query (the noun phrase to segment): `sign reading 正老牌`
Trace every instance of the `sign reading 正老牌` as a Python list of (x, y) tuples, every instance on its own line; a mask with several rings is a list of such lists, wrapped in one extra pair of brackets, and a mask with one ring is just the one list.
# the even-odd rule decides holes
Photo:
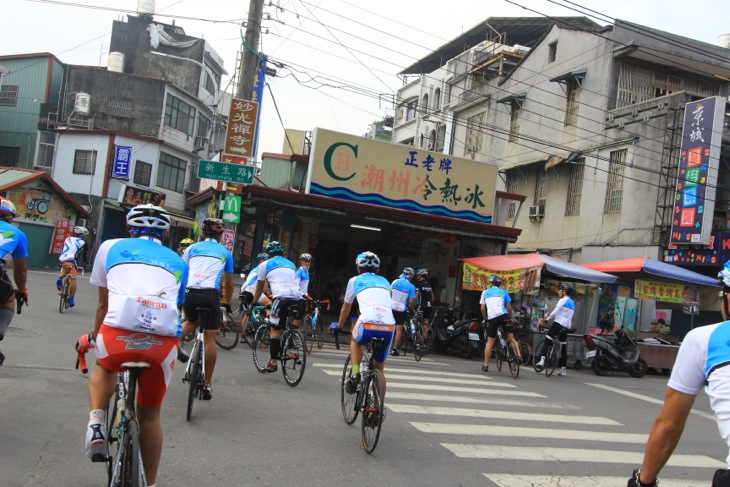
[(317, 128), (314, 132), (306, 191), (313, 194), (483, 223), (491, 223), (496, 189), (497, 166), (429, 151), (418, 150), (408, 146), (392, 144)]
[(254, 177), (254, 170), (253, 166), (249, 166), (215, 161), (199, 160), (198, 171), (197, 177), (201, 178), (217, 180), (241, 184), (252, 184)]
[(132, 147), (124, 146), (115, 146), (115, 153), (112, 177), (118, 178), (129, 179), (130, 166), (132, 151)]

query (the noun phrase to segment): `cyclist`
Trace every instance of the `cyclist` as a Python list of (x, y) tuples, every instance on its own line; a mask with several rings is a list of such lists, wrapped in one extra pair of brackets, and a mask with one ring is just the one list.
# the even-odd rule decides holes
[(384, 364), (387, 358), (394, 332), (395, 320), (392, 311), (391, 286), (384, 277), (377, 275), (380, 264), (378, 256), (372, 252), (366, 251), (357, 255), (355, 262), (358, 274), (348, 281), (338, 323), (338, 329), (342, 328), (350, 315), (350, 308), (356, 298), (359, 305), (360, 314), (356, 323), (352, 330), (352, 338), (350, 342), (350, 352), (352, 367), (352, 375), (345, 386), (348, 393), (355, 393), (360, 382), (360, 365), (363, 354), (362, 346), (372, 338), (385, 338), (385, 344), (373, 358), (373, 365), (383, 373), (383, 380), (385, 385)]
[[(296, 277), (298, 281), (302, 297), (308, 300), (312, 299), (308, 293), (308, 289), (310, 280), (309, 275), (309, 270), (313, 259), (311, 254), (307, 253), (302, 253), (300, 257), (300, 266), (296, 272)], [(297, 327), (301, 325), (301, 319), (297, 319), (292, 323)]]
[(424, 338), (428, 340), (429, 334), (429, 324), (434, 308), (431, 307), (435, 302), (435, 294), (433, 288), (427, 279), (428, 275), (428, 269), (423, 268), (416, 271), (417, 281), (415, 284), (417, 295), (418, 307), (423, 313), (423, 320)]
[(296, 266), (290, 261), (283, 257), (284, 248), (282, 244), (277, 241), (272, 241), (266, 247), (266, 251), (271, 257), (259, 266), (259, 272), (254, 293), (254, 302), (257, 302), (267, 283), (273, 296), (273, 302), (269, 319), (271, 329), (270, 340), (270, 360), (265, 368), (265, 372), (276, 372), (278, 359), (281, 348), (280, 338), (283, 332), (289, 312), (289, 306), (300, 303), (293, 319), (301, 319), (303, 312), (303, 303), (301, 299), (301, 292), (296, 277)]
[(133, 207), (126, 215), (128, 230), (133, 238), (111, 239), (101, 244), (96, 255), (90, 282), (99, 287), (99, 299), (93, 331), (79, 338), (77, 349), (81, 354), (95, 347), (97, 366), (93, 368), (88, 381), (90, 413), (85, 442), (86, 455), (93, 459), (105, 458), (107, 454), (106, 410), (115, 388), (116, 377), (124, 362), (146, 362), (151, 366), (142, 370), (138, 378), (137, 413), (140, 431), (140, 445), (145, 474), (150, 487), (155, 485), (162, 449), (163, 435), (160, 419), (160, 410), (174, 367), (175, 349), (182, 330), (177, 307), (185, 301), (184, 287), (188, 273), (187, 266), (177, 253), (161, 244), (168, 234), (171, 218), (165, 209), (148, 204)]
[[(2, 341), (13, 317), (15, 309), (15, 301), (19, 301), (17, 305), (28, 304), (28, 292), (26, 288), (27, 278), (27, 269), (26, 260), (28, 256), (28, 245), (26, 235), (11, 223), (16, 214), (15, 207), (10, 200), (0, 197), (0, 341)], [(15, 283), (15, 289), (5, 269), (6, 262), (5, 258), (9, 253), (12, 258), (13, 266), (13, 275)], [(0, 366), (4, 361), (5, 357), (0, 351)]]
[(497, 335), (497, 331), (500, 325), (507, 334), (507, 338), (515, 353), (515, 357), (520, 357), (519, 346), (515, 340), (510, 319), (513, 312), (511, 304), (511, 298), (506, 290), (501, 288), (503, 280), (500, 276), (492, 275), (489, 280), (491, 286), (483, 291), (480, 301), (480, 309), (483, 320), (485, 320), (487, 327), (486, 333), (487, 339), (485, 347), (483, 372), (488, 372), (488, 368), (493, 346)]
[[(241, 287), (240, 292), (244, 303), (251, 303), (253, 306), (253, 295), (258, 277), (259, 267), (262, 263), (268, 259), (268, 254), (264, 253), (259, 253), (257, 257), (258, 264), (254, 269), (250, 271)], [(271, 301), (265, 292), (259, 296), (258, 304), (266, 306), (271, 306)], [(245, 333), (248, 321), (248, 313), (241, 313), (241, 330)], [(243, 336), (240, 341), (245, 344), (245, 339)]]
[[(730, 338), (730, 321), (694, 328), (685, 337), (681, 345), (666, 388), (663, 406), (655, 420), (647, 442), (642, 467), (635, 471), (628, 483), (628, 487), (656, 487), (659, 473), (670, 457), (680, 439), (696, 397), (703, 387), (710, 400), (710, 404), (716, 418), (720, 434), (730, 450), (730, 405), (727, 387), (730, 370), (727, 366), (730, 362), (730, 347), (726, 346)], [(724, 264), (718, 275), (719, 282), (722, 287), (721, 296), (721, 311), (723, 319), (727, 320), (730, 301), (730, 260)], [(729, 469), (718, 469), (713, 476), (712, 487), (730, 487), (730, 453), (725, 459)]]
[(414, 270), (409, 267), (405, 267), (398, 279), (391, 282), (392, 294), (392, 309), (396, 324), (394, 345), (391, 349), (391, 355), (396, 356), (400, 355), (398, 348), (401, 344), (403, 337), (403, 327), (408, 321), (414, 310), (414, 306), (416, 294), (416, 289), (411, 280), (415, 274)]
[(547, 320), (553, 319), (553, 323), (549, 329), (544, 340), (542, 350), (540, 351), (541, 359), (536, 365), (536, 370), (544, 367), (545, 363), (545, 356), (553, 342), (557, 338), (561, 346), (559, 364), (561, 369), (558, 373), (559, 376), (567, 376), (567, 337), (568, 331), (572, 330), (572, 320), (575, 310), (575, 303), (570, 297), (571, 288), (564, 284), (560, 284), (558, 292), (559, 299), (554, 309), (548, 317), (542, 319), (543, 324), (549, 321)]
[[(217, 357), (215, 337), (222, 318), (220, 309), (221, 305), (228, 313), (232, 312), (230, 305), (233, 288), (233, 258), (230, 252), (219, 242), (224, 229), (222, 220), (215, 218), (207, 218), (202, 223), (202, 234), (203, 240), (186, 248), (182, 257), (189, 267), (189, 271), (184, 309), (186, 319), (182, 326), (182, 337), (186, 336), (193, 332), (197, 323), (200, 319), (198, 308), (205, 308), (209, 310), (207, 323), (204, 324), (205, 330), (204, 350), (205, 356), (205, 382), (202, 394), (202, 400), (210, 400), (212, 396), (211, 384)], [(189, 361), (189, 356), (179, 347), (178, 358), (184, 362)], [(226, 295), (221, 297), (222, 286)]]
[(80, 226), (76, 226), (73, 231), (76, 237), (67, 237), (64, 242), (64, 247), (59, 259), (61, 266), (60, 274), (57, 278), (56, 282), (56, 286), (59, 291), (62, 291), (63, 283), (63, 279), (69, 275), (69, 294), (68, 307), (75, 307), (75, 301), (74, 299), (77, 288), (77, 283), (76, 281), (78, 273), (77, 269), (78, 265), (76, 259), (78, 252), (85, 246), (89, 233), (87, 228)]
[(195, 242), (190, 238), (185, 238), (180, 241), (179, 246), (177, 251), (180, 256), (182, 256), (186, 248), (193, 244)]

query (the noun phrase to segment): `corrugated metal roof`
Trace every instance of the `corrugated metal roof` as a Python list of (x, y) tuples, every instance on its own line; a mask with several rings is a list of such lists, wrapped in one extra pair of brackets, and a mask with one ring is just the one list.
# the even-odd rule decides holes
[(0, 187), (8, 185), (12, 185), (25, 179), (31, 180), (37, 177), (36, 175), (27, 171), (18, 170), (9, 168), (0, 169)]

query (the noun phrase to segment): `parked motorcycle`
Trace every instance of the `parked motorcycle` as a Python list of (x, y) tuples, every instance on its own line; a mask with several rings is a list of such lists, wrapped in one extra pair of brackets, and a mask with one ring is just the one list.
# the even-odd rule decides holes
[(455, 319), (459, 314), (453, 309), (448, 309), (442, 319), (436, 313), (436, 318), (430, 327), (431, 336), (433, 341), (432, 350), (438, 351), (444, 353), (452, 353), (464, 358), (469, 358), (473, 355), (482, 353), (485, 345), (483, 328), (479, 319), (473, 318)]
[(646, 374), (648, 367), (646, 361), (640, 357), (640, 353), (636, 344), (622, 327), (613, 336), (596, 334), (590, 334), (583, 336), (587, 348), (586, 359), (593, 358), (592, 367), (595, 374), (601, 376), (606, 376), (609, 372), (626, 371), (633, 377), (638, 378), (642, 377)]

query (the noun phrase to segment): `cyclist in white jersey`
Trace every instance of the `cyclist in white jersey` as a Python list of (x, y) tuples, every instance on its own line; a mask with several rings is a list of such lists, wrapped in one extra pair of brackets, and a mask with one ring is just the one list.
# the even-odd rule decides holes
[(133, 238), (113, 239), (102, 242), (96, 255), (90, 282), (99, 287), (99, 298), (93, 332), (82, 336), (77, 343), (77, 349), (81, 354), (94, 347), (97, 365), (92, 369), (88, 383), (90, 412), (86, 435), (86, 453), (90, 458), (103, 459), (107, 454), (106, 410), (115, 388), (117, 373), (123, 370), (122, 364), (126, 362), (145, 362), (151, 365), (140, 372), (138, 379), (137, 418), (139, 423), (141, 455), (149, 487), (155, 487), (162, 447), (163, 435), (160, 419), (160, 410), (174, 369), (176, 348), (181, 332), (181, 326), (178, 308), (185, 300), (184, 287), (188, 274), (187, 265), (174, 251), (162, 245), (162, 241), (168, 234), (171, 218), (164, 209), (151, 205), (142, 205), (132, 208), (127, 215), (127, 226)]
[[(216, 218), (207, 218), (202, 223), (202, 232), (203, 240), (186, 248), (182, 257), (189, 266), (189, 271), (184, 308), (186, 319), (182, 326), (182, 337), (186, 336), (193, 332), (197, 323), (202, 317), (197, 309), (205, 308), (209, 310), (205, 327), (205, 382), (202, 394), (202, 400), (210, 400), (212, 396), (212, 378), (217, 360), (216, 334), (221, 321), (221, 305), (228, 314), (232, 312), (230, 305), (233, 289), (233, 259), (231, 253), (219, 242), (224, 229), (223, 221)], [(189, 357), (179, 348), (178, 358), (186, 363)], [(221, 300), (221, 289), (225, 289), (225, 294)]]
[[(240, 296), (245, 306), (253, 306), (253, 295), (258, 277), (259, 267), (262, 263), (268, 259), (268, 254), (262, 251), (257, 257), (258, 265), (250, 271), (240, 289)], [(271, 302), (265, 290), (260, 296), (257, 305), (270, 306)], [(248, 312), (241, 313), (241, 330), (246, 330), (248, 319)], [(246, 343), (246, 339), (242, 335), (241, 339), (241, 343)]]
[(90, 231), (84, 227), (80, 226), (76, 226), (73, 231), (76, 236), (72, 237), (67, 237), (64, 242), (63, 250), (59, 257), (61, 268), (60, 274), (57, 278), (56, 283), (57, 290), (62, 291), (63, 277), (69, 276), (69, 294), (68, 307), (75, 307), (75, 296), (77, 289), (77, 284), (76, 280), (78, 275), (77, 255), (85, 245)]
[(717, 275), (721, 286), (721, 310), (724, 322), (695, 328), (686, 335), (681, 345), (666, 388), (663, 406), (655, 420), (648, 439), (641, 469), (635, 470), (628, 482), (628, 487), (655, 487), (658, 483), (657, 478), (660, 472), (671, 456), (680, 439), (696, 397), (703, 388), (710, 399), (710, 405), (714, 413), (720, 435), (727, 445), (726, 458), (727, 469), (720, 469), (715, 472), (711, 487), (730, 487), (730, 391), (727, 385), (730, 381), (730, 323), (728, 320), (730, 300), (730, 260)]
[(392, 305), (393, 313), (396, 324), (395, 339), (391, 351), (391, 355), (396, 356), (400, 355), (398, 348), (401, 344), (403, 337), (403, 327), (415, 310), (416, 288), (411, 282), (416, 272), (411, 267), (406, 267), (398, 278), (391, 283), (392, 295)]
[(572, 320), (575, 310), (575, 303), (570, 297), (571, 289), (568, 285), (560, 284), (558, 292), (559, 299), (554, 309), (549, 316), (543, 318), (542, 322), (545, 323), (552, 319), (554, 321), (548, 330), (544, 340), (542, 349), (539, 353), (541, 357), (540, 361), (535, 365), (535, 370), (539, 372), (545, 366), (545, 356), (554, 340), (558, 340), (561, 346), (560, 353), (559, 364), (561, 368), (557, 375), (562, 376), (567, 376), (567, 336), (569, 332), (573, 330), (572, 325)]

